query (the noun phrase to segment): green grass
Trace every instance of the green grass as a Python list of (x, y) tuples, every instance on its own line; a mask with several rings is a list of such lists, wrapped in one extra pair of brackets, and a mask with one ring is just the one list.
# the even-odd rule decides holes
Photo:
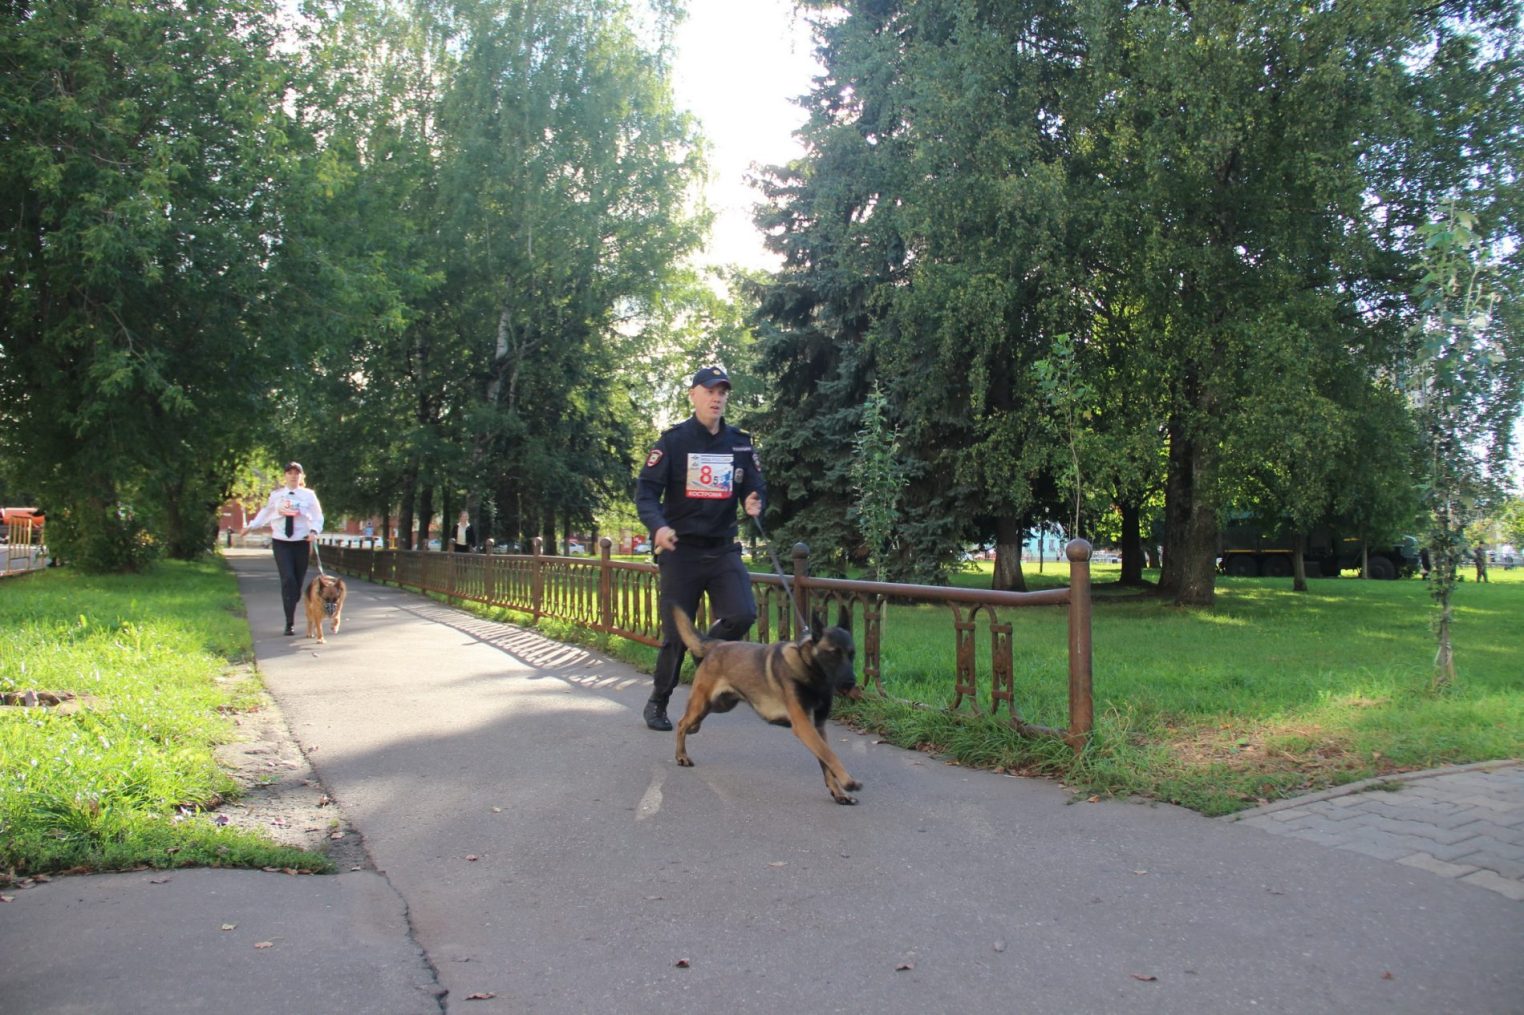
[[(885, 700), (870, 700), (844, 712), (851, 720), (906, 746), (921, 746), (964, 763), (1057, 775), (1084, 792), (1145, 796), (1217, 814), (1309, 790), (1398, 771), (1524, 755), (1524, 571), (1493, 571), (1491, 585), (1464, 584), (1457, 590), (1454, 640), (1460, 679), (1445, 692), (1432, 690), (1431, 604), (1422, 581), (1367, 582), (1349, 578), (1313, 581), (1307, 593), (1293, 593), (1289, 579), (1222, 579), (1213, 609), (1191, 611), (1123, 592), (1114, 585), (1117, 568), (1098, 566), (1093, 628), (1096, 729), (1089, 747), (1077, 758), (1059, 745), (1016, 737), (1001, 719), (953, 717), (944, 708), (910, 709), (905, 700), (945, 706), (952, 701), (951, 636), (945, 609), (898, 609), (885, 620)], [(1067, 725), (1065, 613), (1058, 607), (1014, 612), (1015, 681), (1022, 718), (1044, 725)], [(980, 708), (989, 711), (988, 627), (981, 623)], [(1067, 581), (1067, 568), (1049, 563), (1044, 576), (1027, 575), (1033, 588)], [(984, 576), (963, 576), (968, 584), (988, 583)]]
[(266, 837), (214, 824), (202, 811), (237, 793), (235, 784), (214, 760), (213, 747), (232, 738), (234, 727), (225, 713), (250, 707), (258, 690), (253, 678), (234, 679), (235, 664), (251, 659), (250, 635), (233, 577), (220, 562), (189, 564), (164, 561), (142, 576), (86, 576), (66, 568), (0, 582), (0, 625), (5, 641), (0, 661), (0, 692), (67, 692), (75, 696), (65, 707), (0, 707), (0, 876), (16, 877), (45, 872), (188, 866), (275, 867), (326, 871), (332, 867), (324, 857), (277, 845)]
[[(1017, 735), (1005, 710), (990, 716), (990, 634), (982, 613), (976, 629), (978, 716), (966, 699), (958, 714), (949, 713), (955, 682), (952, 612), (946, 607), (888, 607), (883, 630), (883, 691), (838, 710), (839, 717), (896, 744), (941, 755), (954, 763), (1060, 777), (1080, 792), (1166, 800), (1212, 815), (1358, 779), (1442, 765), (1524, 756), (1524, 569), (1490, 571), (1491, 584), (1464, 583), (1457, 589), (1454, 639), (1459, 679), (1448, 691), (1432, 691), (1432, 608), (1424, 582), (1321, 579), (1295, 594), (1288, 579), (1220, 579), (1214, 608), (1187, 610), (1117, 587), (1118, 566), (1096, 564), (1093, 633), (1095, 729), (1089, 746), (1078, 757), (1060, 742)], [(1013, 627), (1013, 676), (1021, 719), (1051, 728), (1068, 725), (1066, 611), (1043, 606), (1000, 613)], [(566, 640), (587, 640), (649, 671), (656, 652), (614, 639), (588, 639), (567, 625), (546, 632)], [(1030, 589), (1068, 583), (1066, 562), (1025, 568)], [(954, 584), (988, 588), (990, 564), (973, 564)]]

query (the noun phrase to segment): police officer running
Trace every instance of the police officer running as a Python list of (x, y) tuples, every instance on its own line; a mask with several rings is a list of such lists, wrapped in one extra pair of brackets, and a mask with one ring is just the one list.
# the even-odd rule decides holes
[(648, 728), (664, 732), (674, 728), (665, 711), (681, 669), (685, 649), (673, 625), (672, 608), (679, 607), (694, 618), (702, 593), (708, 593), (713, 624), (708, 632), (713, 638), (742, 639), (756, 619), (756, 604), (737, 538), (737, 502), (752, 517), (759, 516), (764, 507), (765, 483), (751, 436), (725, 423), (723, 415), (731, 387), (727, 374), (720, 367), (705, 367), (695, 372), (688, 392), (694, 416), (664, 432), (648, 455), (638, 481), (636, 499), (638, 515), (650, 532), (660, 571), (660, 609), (663, 625), (663, 641), (655, 668), (653, 691), (643, 713)]

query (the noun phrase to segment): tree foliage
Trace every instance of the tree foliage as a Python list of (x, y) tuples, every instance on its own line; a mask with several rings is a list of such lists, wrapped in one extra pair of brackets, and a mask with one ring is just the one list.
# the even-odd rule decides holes
[(1428, 582), (1436, 605), (1435, 630), (1438, 643), (1433, 684), (1443, 688), (1456, 678), (1451, 633), (1453, 619), (1452, 596), (1459, 566), (1471, 550), (1465, 529), (1482, 514), (1492, 476), (1486, 466), (1498, 446), (1507, 446), (1512, 419), (1496, 409), (1518, 401), (1517, 372), (1506, 369), (1511, 357), (1496, 328), (1495, 308), (1498, 300), (1474, 215), (1451, 206), (1444, 209), (1442, 218), (1424, 227), (1424, 272), (1416, 290), (1422, 317), (1415, 331), (1419, 343), (1410, 372), (1410, 393), (1420, 427), (1427, 529), (1425, 541), (1433, 560)]
[[(1393, 413), (1396, 366), (1406, 360), (1418, 226), (1440, 197), (1466, 195), (1501, 236), (1515, 236), (1520, 145), (1517, 3), (1298, 7), (1270, 0), (1139, 6), (1119, 2), (982, 4), (973, 0), (864, 0), (833, 5), (817, 26), (827, 70), (808, 99), (807, 158), (770, 174), (762, 217), (786, 265), (763, 294), (764, 364), (786, 397), (772, 422), (798, 432), (785, 511), (799, 528), (839, 539), (828, 448), (856, 425), (869, 383), (881, 384), (903, 426), (921, 554), (942, 554), (977, 528), (993, 528), (1002, 549), (1038, 517), (1067, 515), (1055, 495), (1074, 464), (1054, 457), (1052, 409), (1085, 422), (1090, 501), (1113, 505), (1136, 531), (1142, 505), (1163, 489), (1166, 551), (1160, 589), (1183, 604), (1211, 603), (1220, 517), (1239, 500), (1305, 528), (1345, 506), (1371, 528), (1394, 523), (1410, 484), (1399, 445), (1385, 473), (1371, 459), (1369, 420), (1391, 421), (1398, 436), (1412, 431)], [(1033, 389), (1034, 370), (1062, 359), (1084, 373), (1087, 405), (1058, 404)]]
[(7, 209), (0, 244), (0, 437), (16, 481), (39, 494), (50, 516), (50, 539), (67, 557), (89, 568), (136, 568), (159, 551), (189, 557), (210, 546), (217, 507), (244, 449), (259, 432), (272, 376), (289, 351), (264, 331), (283, 303), (270, 269), (281, 255), (283, 193), (292, 173), (292, 127), (279, 112), (285, 78), (275, 52), (274, 5), (255, 0), (202, 5), (104, 0), (87, 4), (9, 5), (0, 17), (0, 102), (7, 128), (0, 135), (0, 191)]

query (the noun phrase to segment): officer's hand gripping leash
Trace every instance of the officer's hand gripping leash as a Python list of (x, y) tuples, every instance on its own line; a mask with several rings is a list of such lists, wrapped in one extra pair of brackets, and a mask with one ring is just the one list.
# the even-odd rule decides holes
[(810, 627), (805, 621), (788, 581), (783, 572), (778, 558), (769, 538), (757, 516), (750, 516), (758, 533), (767, 545), (768, 553), (776, 573), (780, 580), (792, 606), (800, 638), (810, 634)]

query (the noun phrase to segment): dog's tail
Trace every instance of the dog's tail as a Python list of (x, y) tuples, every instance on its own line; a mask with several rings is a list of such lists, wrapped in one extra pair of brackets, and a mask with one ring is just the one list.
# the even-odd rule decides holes
[(688, 651), (697, 659), (701, 659), (705, 655), (707, 640), (698, 634), (686, 613), (679, 607), (674, 606), (672, 610), (674, 623), (680, 637)]

